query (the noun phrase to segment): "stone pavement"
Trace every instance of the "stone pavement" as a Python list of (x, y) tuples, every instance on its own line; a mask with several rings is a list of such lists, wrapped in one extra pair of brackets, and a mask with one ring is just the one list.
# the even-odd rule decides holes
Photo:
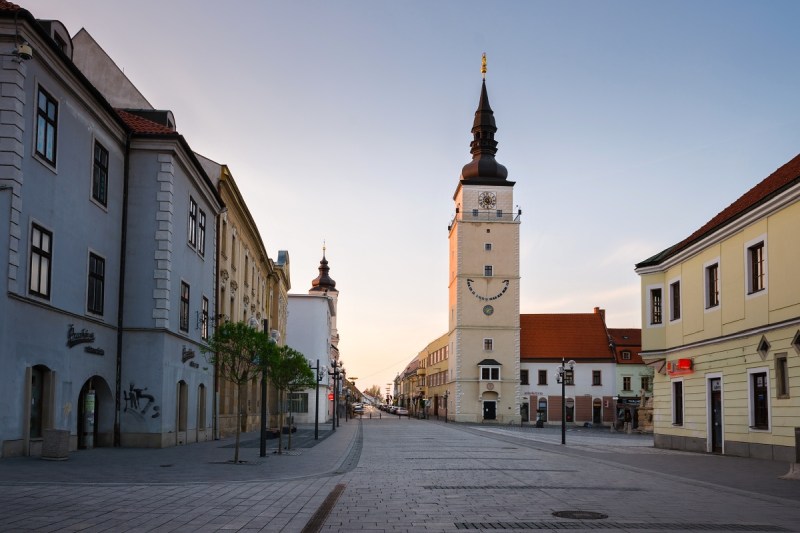
[[(578, 429), (567, 431), (567, 446), (560, 446), (560, 429), (457, 424), (384, 416), (341, 423), (336, 432), (320, 426), (320, 441), (311, 447), (295, 448), (289, 453), (259, 458), (256, 434), (243, 436), (242, 463), (234, 466), (231, 439), (158, 450), (98, 449), (71, 453), (68, 461), (54, 462), (33, 458), (0, 458), (0, 531), (410, 531), (443, 531), (511, 529), (548, 529), (628, 531), (800, 531), (800, 482), (776, 479), (788, 470), (787, 464), (653, 449), (651, 437)], [(562, 511), (575, 518), (553, 516)], [(268, 451), (273, 451), (276, 442), (270, 439)], [(589, 519), (596, 512), (606, 518)], [(309, 432), (305, 426), (296, 435)]]

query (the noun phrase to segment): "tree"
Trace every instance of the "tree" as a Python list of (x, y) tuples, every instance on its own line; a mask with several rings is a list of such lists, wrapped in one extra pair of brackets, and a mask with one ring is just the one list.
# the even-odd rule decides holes
[[(267, 334), (249, 326), (243, 322), (226, 322), (217, 327), (208, 342), (208, 347), (203, 349), (209, 362), (215, 365), (220, 377), (229, 381), (239, 389), (266, 369), (272, 353), (277, 351), (275, 345), (271, 343)], [(241, 423), (241, 417), (244, 406), (244, 396), (240, 392), (237, 396), (237, 418), (235, 440), (234, 464), (239, 464), (239, 458)]]
[[(288, 346), (281, 346), (269, 353), (267, 377), (278, 393), (278, 402), (281, 407), (285, 405), (286, 392), (307, 389), (317, 385), (313, 371), (304, 355)], [(283, 418), (285, 409), (281, 408), (279, 416), (278, 454), (282, 454), (282, 438)], [(290, 432), (292, 428), (288, 427)]]
[(372, 385), (371, 387), (367, 388), (364, 392), (365, 395), (375, 398), (379, 400), (382, 398), (381, 388), (377, 385)]

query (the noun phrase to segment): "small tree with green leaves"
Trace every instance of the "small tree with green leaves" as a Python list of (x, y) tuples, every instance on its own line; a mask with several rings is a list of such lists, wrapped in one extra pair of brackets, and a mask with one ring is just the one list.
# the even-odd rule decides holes
[(270, 353), (268, 365), (269, 370), (267, 375), (270, 382), (274, 387), (278, 395), (279, 404), (281, 407), (279, 417), (279, 429), (277, 453), (282, 454), (282, 431), (284, 420), (284, 406), (287, 392), (310, 388), (316, 385), (315, 376), (307, 360), (304, 355), (288, 346), (282, 346)]
[(217, 327), (208, 342), (208, 347), (203, 349), (209, 362), (215, 365), (220, 378), (228, 380), (237, 387), (237, 413), (235, 439), (234, 463), (238, 465), (239, 459), (241, 424), (241, 418), (244, 406), (244, 397), (241, 393), (241, 387), (262, 373), (267, 367), (268, 362), (274, 357), (273, 352), (277, 351), (275, 345), (271, 343), (267, 334), (242, 322), (226, 322)]

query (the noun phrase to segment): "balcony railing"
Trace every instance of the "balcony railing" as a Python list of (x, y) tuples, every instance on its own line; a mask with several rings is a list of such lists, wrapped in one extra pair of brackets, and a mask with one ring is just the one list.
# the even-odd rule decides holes
[(508, 211), (498, 210), (488, 210), (472, 209), (474, 210), (457, 211), (452, 219), (449, 228), (455, 221), (476, 222), (494, 222), (519, 223), (521, 216), (521, 210), (518, 209), (516, 213)]

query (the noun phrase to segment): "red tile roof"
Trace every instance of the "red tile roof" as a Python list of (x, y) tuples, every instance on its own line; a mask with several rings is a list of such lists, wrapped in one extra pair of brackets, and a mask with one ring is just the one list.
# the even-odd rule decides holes
[(10, 2), (8, 2), (4, 0), (0, 0), (0, 11), (11, 11), (11, 12), (20, 10), (21, 8), (20, 6)]
[(603, 359), (614, 360), (609, 345), (609, 340), (602, 314), (598, 313), (570, 314), (520, 314), (520, 356), (522, 360), (543, 359), (593, 359)]
[(126, 111), (121, 109), (116, 109), (116, 111), (128, 127), (136, 134), (153, 135), (162, 135), (167, 134), (178, 135), (176, 130)]
[(761, 203), (769, 199), (791, 185), (800, 181), (800, 153), (778, 169), (743, 195), (683, 241), (636, 265), (638, 267), (655, 265), (676, 254), (707, 235), (740, 217)]
[[(615, 354), (617, 363), (624, 364), (644, 364), (640, 356), (641, 348), (641, 329), (635, 328), (609, 328), (608, 331), (615, 345)], [(630, 359), (622, 359), (622, 351), (630, 351)]]

